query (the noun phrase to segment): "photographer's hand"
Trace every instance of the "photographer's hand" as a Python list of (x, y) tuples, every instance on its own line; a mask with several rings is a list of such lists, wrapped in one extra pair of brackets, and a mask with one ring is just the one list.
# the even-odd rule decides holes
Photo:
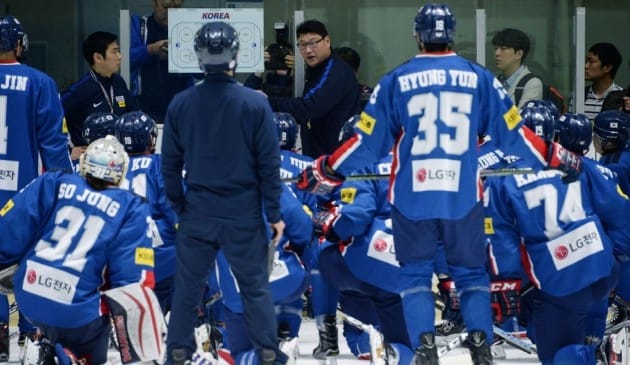
[(285, 65), (291, 70), (293, 70), (295, 66), (295, 57), (293, 54), (289, 54), (284, 57)]

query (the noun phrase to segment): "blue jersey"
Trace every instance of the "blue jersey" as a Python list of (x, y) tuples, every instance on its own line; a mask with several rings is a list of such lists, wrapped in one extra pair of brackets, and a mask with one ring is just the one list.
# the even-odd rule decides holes
[[(371, 180), (350, 180), (344, 183), (339, 191), (340, 206), (341, 206), (339, 218), (334, 223), (333, 228), (338, 237), (343, 240), (347, 239), (351, 237), (360, 236), (368, 234), (368, 228), (372, 225), (372, 221), (377, 217), (384, 219), (389, 219), (391, 206), (387, 200), (387, 194), (389, 181), (385, 179), (373, 179)], [(388, 155), (378, 163), (371, 167), (358, 171), (357, 174), (374, 174), (385, 175), (390, 173), (392, 156)]]
[(478, 168), (481, 170), (490, 170), (497, 169), (506, 168), (519, 159), (517, 156), (507, 155), (500, 149), (490, 140), (483, 143), (479, 147)]
[(130, 156), (129, 166), (126, 177), (120, 185), (121, 188), (133, 191), (133, 193), (145, 199), (150, 208), (151, 215), (158, 229), (162, 242), (160, 246), (155, 247), (155, 277), (157, 282), (175, 274), (175, 237), (176, 233), (177, 217), (173, 209), (166, 198), (161, 172), (161, 162), (160, 155), (153, 154), (151, 155), (140, 155)]
[(622, 190), (628, 194), (630, 194), (630, 149), (625, 149), (623, 150), (601, 156), (599, 162), (617, 174), (620, 186)]
[[(345, 240), (352, 238), (349, 245), (343, 246), (342, 254), (349, 269), (357, 279), (391, 292), (398, 292), (399, 274), (399, 265), (396, 259), (395, 254), (390, 215), (391, 207), (387, 199), (389, 181), (384, 179), (374, 179), (372, 180), (350, 180), (345, 182), (339, 190), (340, 207), (340, 215), (333, 225), (334, 231), (340, 239)], [(388, 155), (378, 163), (369, 168), (357, 171), (356, 174), (376, 174), (385, 175), (390, 173), (392, 156)], [(325, 241), (322, 249), (332, 244)], [(320, 261), (320, 265), (326, 265), (326, 261)]]
[(14, 278), (15, 299), (20, 303), (20, 310), (32, 320), (63, 328), (74, 328), (82, 326), (104, 315), (100, 291), (138, 282), (152, 287), (154, 283), (152, 270), (154, 262), (151, 234), (149, 227), (150, 215), (148, 206), (137, 197), (127, 191), (116, 188), (97, 190), (91, 188), (83, 178), (77, 175), (51, 171), (36, 179), (8, 202), (0, 212), (0, 264), (20, 264)]
[(0, 119), (0, 205), (2, 205), (33, 179), (37, 177), (41, 172), (38, 166), (38, 155), (41, 156), (44, 168), (48, 170), (61, 169), (68, 171), (72, 170), (68, 148), (68, 136), (64, 133), (63, 118), (64, 114), (55, 82), (47, 75), (31, 67), (16, 62), (12, 63), (0, 63), (0, 115), (4, 116)]
[[(281, 160), (280, 175), (282, 180), (297, 178), (304, 169), (313, 163), (313, 159), (311, 157), (288, 150), (281, 150)], [(313, 211), (316, 209), (317, 199), (315, 195), (298, 189), (295, 186), (295, 182), (291, 183), (286, 183), (297, 196), (303, 204), (305, 204)]]
[(489, 135), (497, 146), (507, 153), (517, 155), (527, 161), (532, 168), (539, 169), (545, 166), (546, 144), (526, 128), (522, 128), (521, 117), (500, 82), (484, 68), (450, 52), (421, 54), (388, 73), (375, 88), (370, 100), (355, 127), (359, 131), (327, 159), (330, 166), (344, 176), (393, 151), (394, 155), (392, 167), (393, 181), (390, 188), (390, 202), (409, 220), (444, 219), (458, 219), (467, 215), (480, 200), (482, 194), (478, 185), (478, 135)]
[[(562, 181), (558, 171), (541, 171), (536, 174), (527, 174), (504, 177), (490, 177), (486, 179), (487, 193), (486, 221), (485, 228), (492, 242), (500, 241), (502, 246), (518, 246), (523, 242), (526, 253), (523, 264), (530, 279), (538, 288), (555, 296), (563, 296), (573, 293), (610, 274), (613, 257), (613, 249), (623, 249), (628, 244), (627, 223), (630, 218), (630, 202), (618, 189), (614, 173), (592, 160), (585, 158), (583, 166), (584, 170), (577, 181), (567, 184)], [(513, 250), (516, 256), (519, 252), (518, 248)]]
[[(297, 198), (287, 186), (283, 186), (280, 204), (282, 218), (286, 225), (283, 236), (277, 246), (272, 272), (269, 279), (274, 303), (279, 304), (292, 302), (301, 296), (308, 286), (308, 274), (301, 261), (294, 252), (288, 251), (287, 244), (304, 247), (310, 242), (312, 229), (311, 217)], [(238, 287), (235, 279), (231, 273), (227, 260), (220, 250), (217, 256), (217, 270), (224, 303), (232, 312), (243, 313), (243, 309)]]

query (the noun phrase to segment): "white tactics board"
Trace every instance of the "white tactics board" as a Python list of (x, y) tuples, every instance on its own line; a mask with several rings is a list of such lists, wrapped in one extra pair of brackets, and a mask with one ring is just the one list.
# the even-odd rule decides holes
[(236, 72), (248, 73), (264, 71), (263, 49), (264, 39), (263, 8), (251, 9), (218, 8), (212, 9), (168, 8), (168, 31), (169, 53), (168, 68), (170, 73), (201, 73), (194, 49), (194, 36), (198, 29), (207, 22), (222, 21), (231, 24), (239, 34), (240, 47), (238, 55)]

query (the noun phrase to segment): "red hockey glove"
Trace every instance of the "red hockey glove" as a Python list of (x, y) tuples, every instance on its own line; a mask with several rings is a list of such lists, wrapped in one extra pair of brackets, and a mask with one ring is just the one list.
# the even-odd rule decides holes
[(341, 240), (334, 231), (333, 226), (335, 222), (339, 217), (336, 207), (332, 211), (321, 211), (316, 214), (313, 218), (313, 232), (316, 237), (323, 237), (330, 242), (335, 243), (339, 242)]
[(455, 285), (454, 281), (449, 277), (439, 278), (438, 288), (440, 296), (444, 302), (447, 309), (454, 310), (460, 310), (460, 302)]
[(491, 306), (493, 310), (494, 318), (494, 322), (497, 324), (501, 323), (504, 317), (518, 316), (520, 308), (521, 279), (503, 279), (501, 280), (495, 280), (490, 282), (491, 300)]
[(298, 189), (324, 196), (328, 195), (338, 186), (343, 183), (344, 177), (336, 173), (327, 166), (327, 156), (321, 156), (309, 166), (303, 170), (297, 183), (296, 184)]
[(552, 142), (548, 147), (548, 157), (547, 155), (548, 168), (560, 170), (565, 173), (565, 175), (562, 180), (566, 183), (572, 182), (578, 179), (582, 169), (582, 161), (580, 156), (566, 149), (556, 142)]

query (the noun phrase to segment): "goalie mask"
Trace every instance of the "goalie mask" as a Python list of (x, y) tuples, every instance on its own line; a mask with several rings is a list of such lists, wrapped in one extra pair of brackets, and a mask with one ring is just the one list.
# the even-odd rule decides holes
[(123, 147), (114, 136), (109, 135), (104, 138), (98, 139), (90, 144), (80, 158), (79, 165), (79, 174), (84, 177), (89, 176), (112, 184), (118, 186), (125, 177), (129, 161), (128, 156)]

